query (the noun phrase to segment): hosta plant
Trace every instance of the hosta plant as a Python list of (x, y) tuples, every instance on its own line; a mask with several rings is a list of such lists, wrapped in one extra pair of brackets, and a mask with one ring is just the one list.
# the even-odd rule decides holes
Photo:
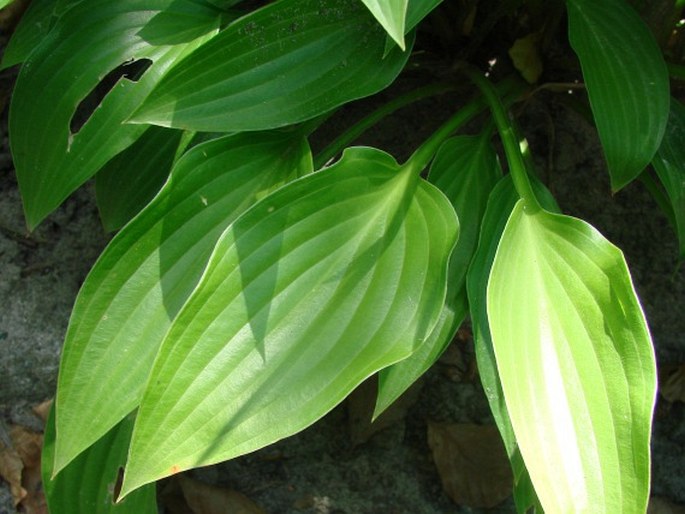
[[(585, 221), (562, 214), (538, 175), (512, 111), (525, 98), (544, 77), (545, 40), (570, 45), (576, 57), (563, 69), (575, 82), (578, 110), (589, 106), (615, 192), (638, 178), (648, 182), (674, 226), (685, 255), (684, 162), (685, 108), (671, 96), (666, 59), (677, 62), (677, 52), (637, 12), (645, 6), (625, 0), (506, 1), (374, 0), (116, 0), (32, 0), (4, 53), (3, 67), (21, 65), (10, 108), (10, 142), (29, 229), (33, 229), (79, 187), (93, 177), (104, 227), (116, 232), (82, 286), (66, 333), (53, 412), (47, 427), (43, 461), (45, 486), (51, 513), (156, 512), (154, 482), (181, 471), (234, 458), (298, 432), (321, 418), (367, 378), (378, 373), (377, 416), (438, 359), (467, 315), (473, 326), (480, 377), (514, 471), (514, 498), (518, 511), (644, 513), (650, 488), (650, 433), (656, 386), (654, 353), (647, 325), (621, 251)], [(348, 146), (353, 139), (397, 108), (456, 88), (463, 96), (449, 118), (402, 162), (378, 148)], [(426, 66), (437, 39), (453, 43), (440, 72), (442, 81), (393, 97), (313, 154), (308, 141), (339, 107), (387, 89), (398, 77)], [(487, 46), (494, 27), (526, 17), (528, 34), (507, 43), (516, 71), (500, 46)], [(660, 29), (672, 36), (682, 4), (661, 1), (667, 15)], [(491, 142), (501, 142), (503, 167)]]

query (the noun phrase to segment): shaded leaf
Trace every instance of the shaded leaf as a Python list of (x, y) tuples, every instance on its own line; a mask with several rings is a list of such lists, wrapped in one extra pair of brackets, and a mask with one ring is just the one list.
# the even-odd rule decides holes
[(124, 482), (126, 492), (172, 472), (228, 459), (264, 446), (307, 427), (328, 412), (365, 379), (382, 368), (406, 357), (422, 342), (436, 322), (444, 300), (448, 259), (459, 229), (453, 209), (438, 189), (419, 178), (411, 166), (402, 169), (389, 155), (371, 148), (349, 148), (335, 165), (291, 183), (263, 199), (233, 223), (221, 237), (201, 281), (167, 332), (141, 403)]
[(429, 178), (448, 198), (456, 211), (461, 226), (459, 239), (450, 259), (447, 297), (439, 321), (429, 337), (412, 356), (380, 372), (380, 387), (375, 416), (384, 410), (436, 361), (454, 336), (468, 309), (465, 288), (466, 272), (476, 247), (480, 222), (486, 206), (489, 193), (501, 175), (501, 171), (497, 157), (489, 141), (490, 131), (479, 136), (458, 136), (445, 141), (438, 152), (430, 169)]
[(295, 135), (258, 133), (223, 137), (194, 147), (177, 162), (167, 183), (160, 193), (136, 218), (114, 237), (94, 266), (83, 285), (75, 304), (63, 351), (57, 393), (58, 431), (56, 469), (60, 469), (82, 451), (97, 440), (137, 406), (157, 350), (170, 323), (197, 283), (219, 235), (236, 217), (262, 196), (292, 179), (310, 172), (312, 168), (310, 151), (305, 140)]
[(521, 38), (517, 39), (509, 50), (508, 53), (511, 58), (514, 65), (528, 83), (532, 84), (537, 82), (543, 70), (542, 64), (538, 48), (540, 37), (540, 33), (533, 33)]
[(685, 402), (685, 364), (680, 365), (668, 365), (662, 366), (659, 370), (659, 391), (665, 400), (672, 403), (678, 401)]
[[(32, 228), (113, 157), (141, 136), (147, 127), (121, 124), (137, 107), (170, 66), (217, 31), (220, 15), (199, 0), (132, 0), (125, 2), (112, 2), (105, 0), (94, 0), (77, 4), (65, 11), (39, 45), (26, 59), (17, 80), (10, 111), (10, 142), (28, 225)], [(104, 76), (122, 64), (135, 59), (148, 59), (154, 62), (137, 82), (125, 79), (119, 80), (76, 134), (71, 132), (70, 125), (79, 104), (93, 91)], [(164, 31), (172, 28), (172, 39), (163, 37)], [(41, 151), (35, 151), (39, 140)], [(58, 95), (44, 92), (59, 91)]]
[(263, 510), (243, 494), (233, 490), (220, 488), (215, 486), (208, 485), (180, 474), (178, 480), (184, 497), (193, 514), (266, 514)]
[(104, 227), (109, 231), (118, 230), (137, 214), (158, 192), (168, 177), (184, 132), (151, 126), (135, 143), (112, 159), (97, 173), (95, 181), (97, 204)]
[(675, 222), (675, 228), (679, 242), (679, 255), (681, 260), (685, 260), (685, 107), (672, 97), (670, 114), (664, 137), (658, 150), (652, 161), (652, 165), (665, 189), (671, 204)]
[(521, 199), (514, 208), (502, 235), (491, 271), (487, 292), (487, 311), (499, 376), (507, 408), (520, 450), (542, 505), (546, 511), (645, 512), (650, 482), (649, 442), (656, 387), (654, 354), (646, 323), (621, 252), (589, 225), (581, 220), (540, 210), (529, 212)]
[(407, 12), (408, 0), (361, 0), (363, 2), (392, 39), (393, 39), (402, 50), (405, 50), (404, 36), (405, 32), (405, 20)]
[(215, 40), (204, 45), (181, 63), (157, 86), (132, 118), (133, 123), (148, 123), (200, 131), (234, 131), (259, 130), (280, 127), (313, 118), (349, 101), (373, 94), (390, 84), (403, 68), (410, 52), (395, 50), (383, 59), (385, 33), (362, 4), (357, 0), (283, 0), (271, 4), (235, 22), (219, 34)]
[(53, 479), (53, 465), (55, 446), (55, 412), (53, 408), (46, 424), (42, 463), (43, 486), (51, 514), (157, 514), (155, 484), (145, 486), (118, 503), (114, 503), (121, 478), (121, 471), (125, 462), (133, 423), (133, 415), (124, 419), (92, 446), (74, 460)]
[(53, 19), (53, 13), (56, 0), (31, 0), (27, 9), (22, 16), (11, 37), (2, 55), (2, 61), (0, 65), (0, 70), (22, 63), (28, 56), (40, 43), (47, 34), (52, 23)]
[(668, 117), (669, 101), (669, 82), (667, 70), (660, 50), (649, 29), (629, 4), (623, 0), (567, 0), (569, 23), (569, 39), (580, 60), (592, 110), (609, 168), (613, 190), (617, 191), (633, 180), (649, 164), (660, 145)]
[(447, 424), (428, 422), (428, 441), (444, 490), (455, 503), (471, 507), (492, 508), (507, 498), (512, 493), (512, 474), (503, 444), (496, 427), (465, 424)]

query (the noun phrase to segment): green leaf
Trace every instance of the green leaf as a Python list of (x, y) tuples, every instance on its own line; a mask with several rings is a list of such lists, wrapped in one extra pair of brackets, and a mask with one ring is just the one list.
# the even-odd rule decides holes
[(406, 17), (405, 30), (405, 35), (414, 28), (431, 12), (444, 0), (409, 0)]
[(28, 56), (40, 43), (47, 34), (50, 28), (53, 18), (53, 13), (56, 0), (32, 0), (29, 5), (26, 11), (22, 16), (11, 37), (2, 56), (2, 61), (0, 65), (0, 70), (22, 63)]
[(184, 469), (212, 463), (247, 453), (305, 428), (329, 411), (367, 377), (412, 353), (435, 325), (444, 301), (448, 259), (459, 230), (453, 208), (436, 188), (418, 177), (411, 167), (401, 168), (389, 155), (371, 148), (348, 149), (334, 166), (291, 183), (265, 198), (233, 223), (220, 239), (199, 285), (174, 321), (159, 352), (139, 411), (124, 481), (124, 494), (146, 483)]
[(232, 221), (259, 198), (292, 179), (312, 171), (311, 155), (306, 141), (293, 135), (254, 133), (226, 137), (196, 146), (177, 162), (169, 180), (160, 193), (138, 216), (115, 236), (93, 267), (78, 296), (67, 332), (60, 369), (57, 394), (58, 433), (55, 469), (59, 470), (113, 426), (138, 405), (153, 361), (163, 337), (172, 320), (197, 284), (219, 236)]
[[(219, 14), (199, 0), (130, 0), (123, 2), (93, 0), (79, 3), (64, 12), (36, 50), (27, 58), (18, 77), (10, 109), (10, 142), (28, 225), (33, 228), (71, 193), (93, 175), (112, 158), (139, 138), (147, 127), (121, 124), (138, 106), (172, 64), (217, 32)], [(135, 59), (148, 59), (154, 62), (137, 82), (125, 79), (119, 80), (78, 132), (72, 134), (70, 124), (78, 105), (93, 91), (103, 77), (123, 63)], [(164, 36), (170, 29), (172, 36)]]
[(538, 210), (534, 213), (528, 213), (521, 199), (510, 216), (498, 247), (487, 288), (487, 311), (499, 375), (513, 429), (522, 455), (543, 508), (550, 512), (645, 513), (650, 483), (649, 441), (656, 388), (656, 375), (654, 353), (645, 319), (634, 290), (622, 253), (582, 220)]
[(405, 20), (407, 12), (408, 0), (361, 0), (371, 12), (387, 33), (397, 44), (403, 50), (405, 50), (404, 36), (405, 32)]
[(476, 247), (480, 224), (490, 192), (502, 174), (496, 154), (490, 143), (490, 130), (479, 136), (458, 136), (445, 141), (436, 155), (427, 178), (448, 197), (460, 220), (460, 232), (459, 239), (450, 259), (447, 294), (441, 317), (429, 337), (416, 352), (406, 359), (380, 372), (378, 396), (374, 414), (375, 418), (405, 391), (436, 361), (451, 341), (468, 310), (465, 286), (466, 272)]
[(580, 60), (592, 110), (609, 168), (613, 190), (617, 191), (633, 180), (651, 161), (660, 144), (668, 118), (669, 100), (669, 83), (667, 69), (660, 50), (649, 29), (634, 10), (623, 0), (567, 0), (570, 42)]
[(155, 89), (131, 120), (136, 123), (148, 123), (200, 131), (241, 131), (274, 128), (310, 119), (349, 101), (375, 93), (390, 84), (403, 68), (410, 52), (395, 50), (383, 59), (384, 32), (358, 0), (283, 0), (271, 4), (232, 24), (212, 41), (204, 45), (176, 67)]
[(152, 514), (157, 513), (155, 485), (148, 485), (135, 492), (119, 503), (114, 504), (114, 496), (126, 458), (134, 422), (133, 416), (128, 416), (54, 478), (52, 469), (55, 439), (55, 409), (52, 408), (46, 425), (42, 453), (42, 483), (50, 514)]
[[(518, 512), (526, 512), (527, 508), (536, 504), (537, 499), (529, 484), (530, 480), (518, 447), (505, 402), (495, 360), (494, 350), (487, 317), (486, 302), (487, 285), (499, 241), (511, 212), (519, 198), (510, 175), (506, 175), (493, 189), (489, 197), (486, 210), (483, 217), (478, 245), (467, 274), (467, 288), (478, 369), (482, 385), (492, 413), (508, 454), (514, 476), (514, 496)], [(531, 184), (540, 203), (549, 210), (558, 211), (558, 206), (551, 195), (534, 177), (530, 176)]]
[(183, 132), (159, 127), (151, 127), (132, 145), (110, 161), (97, 173), (95, 182), (97, 202), (103, 224), (108, 231), (118, 230), (137, 214), (158, 192), (166, 180), (173, 165)]
[(671, 109), (665, 134), (660, 147), (652, 162), (654, 168), (665, 189), (671, 204), (675, 222), (675, 227), (679, 242), (679, 251), (681, 260), (685, 259), (685, 107), (675, 99), (671, 99)]
[(13, 0), (0, 0), (0, 9), (4, 8), (5, 7), (10, 4)]

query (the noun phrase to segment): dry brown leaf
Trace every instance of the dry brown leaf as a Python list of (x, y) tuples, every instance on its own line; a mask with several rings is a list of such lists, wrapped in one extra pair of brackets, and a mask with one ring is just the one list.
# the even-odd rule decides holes
[(42, 488), (41, 465), (41, 454), (43, 438), (42, 434), (36, 433), (20, 426), (13, 426), (10, 431), (10, 438), (17, 454), (21, 459), (23, 463), (23, 469), (21, 475), (21, 483), (23, 488), (26, 493), (21, 502), (24, 512), (28, 514), (47, 514), (47, 506)]
[(354, 446), (364, 443), (377, 433), (405, 418), (410, 407), (417, 402), (420, 391), (420, 384), (416, 383), (403, 394), (374, 421), (371, 421), (374, 411), (378, 388), (377, 376), (373, 376), (358, 386), (349, 396), (347, 401), (348, 427), (351, 441)]
[(511, 494), (513, 485), (513, 477), (504, 446), (496, 427), (467, 424), (449, 424), (428, 422), (428, 442), (445, 491), (455, 503), (472, 507), (489, 508), (496, 506)]
[(43, 402), (37, 405), (32, 408), (33, 412), (45, 423), (46, 423), (53, 401), (52, 399)]
[(9, 484), (15, 507), (27, 496), (27, 491), (22, 487), (21, 483), (23, 467), (23, 463), (17, 452), (12, 448), (7, 446), (0, 440), (0, 476)]
[(178, 475), (178, 481), (180, 485), (186, 502), (193, 514), (266, 514), (263, 510), (243, 494), (233, 490), (225, 489), (205, 484), (190, 478), (183, 475)]
[(677, 505), (663, 498), (657, 497), (652, 497), (649, 501), (648, 507), (647, 514), (685, 514), (685, 507), (681, 505)]
[(665, 365), (659, 372), (659, 389), (660, 393), (668, 402), (673, 403), (677, 401), (685, 402), (685, 364), (679, 365)]

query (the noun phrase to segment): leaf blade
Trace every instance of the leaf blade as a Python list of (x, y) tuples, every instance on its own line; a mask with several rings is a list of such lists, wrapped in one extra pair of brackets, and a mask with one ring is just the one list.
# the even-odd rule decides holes
[[(447, 261), (457, 230), (455, 214), (443, 196), (408, 170), (401, 170), (390, 156), (373, 149), (349, 149), (336, 165), (292, 183), (267, 197), (230, 226), (217, 247), (201, 283), (174, 322), (161, 349), (138, 418), (124, 484), (124, 493), (168, 473), (240, 455), (300, 430), (326, 413), (358, 384), (379, 369), (408, 355), (436, 322), (443, 301)], [(422, 236), (422, 245), (411, 244), (417, 233)]]
[(393, 51), (383, 59), (385, 34), (365, 8), (356, 0), (285, 0), (261, 9), (238, 21), (219, 34), (216, 40), (201, 47), (169, 74), (150, 95), (130, 120), (135, 123), (148, 123), (200, 131), (238, 131), (271, 129), (300, 122), (327, 112), (343, 103), (372, 94), (387, 86), (399, 73), (408, 57), (408, 52)]
[(403, 50), (405, 50), (404, 36), (405, 32), (405, 20), (407, 12), (408, 0), (393, 0), (389, 1), (377, 0), (362, 0), (363, 2), (371, 12), (387, 33), (397, 44)]
[(529, 215), (520, 200), (512, 212), (499, 245), (488, 284), (487, 309), (497, 365), (507, 407), (518, 444), (543, 508), (548, 511), (593, 509), (598, 512), (645, 512), (649, 490), (649, 441), (656, 386), (654, 354), (646, 323), (621, 252), (584, 221), (543, 211)]
[(293, 178), (311, 171), (311, 154), (305, 140), (271, 133), (229, 136), (198, 145), (177, 162), (170, 179), (157, 197), (129, 224), (116, 235), (95, 264), (79, 293), (68, 328), (61, 361), (56, 402), (58, 432), (55, 468), (57, 472), (137, 406), (157, 350), (171, 321), (196, 285), (219, 235), (241, 213), (263, 195)]
[(624, 0), (612, 0), (601, 2), (589, 0), (567, 0), (569, 20), (569, 39), (574, 50), (579, 57), (590, 100), (592, 110), (609, 168), (613, 190), (617, 191), (634, 179), (649, 163), (657, 150), (664, 132), (669, 110), (669, 86), (668, 73), (660, 50), (650, 31), (634, 10)]

